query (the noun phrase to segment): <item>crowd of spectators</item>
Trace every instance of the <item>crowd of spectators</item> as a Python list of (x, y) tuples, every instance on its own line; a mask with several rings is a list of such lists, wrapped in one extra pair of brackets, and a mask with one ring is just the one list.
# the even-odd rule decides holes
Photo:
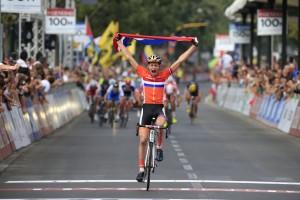
[(27, 53), (24, 50), (20, 55), (19, 59), (15, 60), (11, 58), (6, 58), (0, 65), (0, 112), (4, 111), (6, 107), (9, 111), (12, 106), (20, 106), (25, 113), (27, 108), (34, 104), (43, 104), (47, 103), (46, 95), (50, 92), (51, 89), (59, 86), (67, 82), (75, 82), (81, 87), (84, 80), (84, 72), (80, 69), (70, 69), (66, 67), (62, 69), (59, 67), (50, 68), (47, 62), (46, 58), (41, 56), (36, 58), (28, 57)]
[[(264, 94), (271, 95), (275, 95), (276, 99), (279, 100), (283, 98), (287, 98), (292, 97), (295, 93), (300, 94), (300, 75), (297, 64), (294, 57), (290, 57), (288, 63), (282, 67), (279, 62), (274, 58), (272, 62), (272, 66), (268, 67), (267, 65), (263, 66), (256, 66), (258, 65), (251, 66), (243, 62), (237, 62), (232, 59), (229, 66), (224, 66), (221, 58), (219, 63), (211, 72), (210, 77), (215, 86), (224, 83), (228, 84), (230, 86), (233, 84), (246, 89), (246, 91), (254, 93), (256, 95), (260, 95)], [(227, 52), (227, 56), (229, 55)]]

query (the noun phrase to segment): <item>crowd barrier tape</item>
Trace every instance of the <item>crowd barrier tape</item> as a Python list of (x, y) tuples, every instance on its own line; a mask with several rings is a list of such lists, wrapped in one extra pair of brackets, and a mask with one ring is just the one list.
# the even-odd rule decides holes
[(20, 106), (13, 106), (9, 110), (5, 104), (2, 104), (4, 111), (0, 113), (0, 161), (6, 158), (15, 151), (21, 148), (29, 145), (33, 142), (39, 140), (44, 137), (46, 137), (58, 128), (67, 123), (75, 117), (81, 114), (86, 108), (88, 104), (87, 104), (84, 92), (78, 88), (73, 84), (69, 84), (53, 90), (46, 97), (46, 102), (41, 103), (37, 102), (33, 103), (30, 99), (26, 99), (25, 108), (21, 109)]
[(277, 128), (282, 131), (296, 136), (300, 136), (300, 106), (299, 97), (295, 97), (286, 99), (276, 99), (275, 95), (266, 95), (258, 96), (247, 92), (242, 88), (236, 85), (232, 85), (231, 88), (224, 84), (217, 87), (217, 105), (243, 114), (260, 121), (270, 126)]

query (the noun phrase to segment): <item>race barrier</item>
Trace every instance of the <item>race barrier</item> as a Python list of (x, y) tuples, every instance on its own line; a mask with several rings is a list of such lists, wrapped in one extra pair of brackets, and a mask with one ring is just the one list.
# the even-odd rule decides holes
[(0, 113), (0, 161), (6, 158), (14, 152), (29, 145), (34, 142), (53, 133), (53, 131), (67, 123), (75, 117), (82, 113), (87, 108), (87, 104), (84, 92), (78, 88), (77, 88), (75, 84), (66, 84), (62, 86), (51, 90), (51, 91), (46, 97), (45, 102), (32, 101), (31, 98), (26, 98), (25, 97), (23, 111), (20, 105), (16, 105), (9, 107), (5, 104), (1, 104), (5, 111)]
[(243, 87), (234, 84), (232, 85), (223, 84), (218, 86), (217, 91), (216, 104), (221, 107), (238, 112), (255, 119), (266, 124), (270, 126), (278, 129), (286, 133), (296, 136), (300, 136), (300, 105), (299, 96), (295, 95), (293, 97), (277, 99), (275, 95), (255, 95), (249, 92)]

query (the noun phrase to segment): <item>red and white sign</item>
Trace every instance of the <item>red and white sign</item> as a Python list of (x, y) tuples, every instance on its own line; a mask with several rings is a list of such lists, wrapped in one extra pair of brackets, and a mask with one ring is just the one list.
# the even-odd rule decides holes
[(46, 23), (45, 21), (46, 27), (46, 34), (75, 34), (76, 32), (76, 22), (75, 11), (74, 9), (56, 8), (49, 8), (48, 10), (47, 8)]
[(229, 35), (225, 34), (223, 35), (216, 35), (215, 39), (215, 43), (214, 54), (216, 56), (220, 56), (220, 52), (229, 51), (234, 51), (235, 44), (234, 44)]
[(282, 33), (282, 12), (280, 11), (275, 10), (259, 9), (257, 12), (257, 35), (261, 36), (268, 35), (281, 35)]

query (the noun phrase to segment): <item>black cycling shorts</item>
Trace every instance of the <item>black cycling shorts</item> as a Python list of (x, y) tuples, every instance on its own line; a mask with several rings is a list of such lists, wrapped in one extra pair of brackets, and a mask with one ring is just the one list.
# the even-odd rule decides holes
[(162, 115), (165, 116), (165, 113), (163, 104), (143, 104), (140, 117), (139, 124), (142, 125), (151, 125), (152, 119), (154, 116), (155, 120), (158, 116)]

